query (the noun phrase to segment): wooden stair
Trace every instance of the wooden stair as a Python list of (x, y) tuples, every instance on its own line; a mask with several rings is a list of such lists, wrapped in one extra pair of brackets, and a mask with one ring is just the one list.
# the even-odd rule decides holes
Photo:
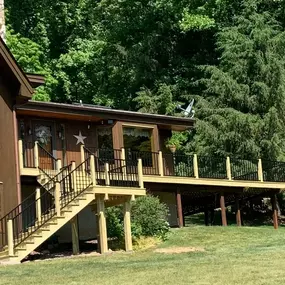
[[(97, 182), (102, 180), (101, 175), (97, 179), (95, 167), (94, 158), (92, 155), (76, 167), (73, 164), (71, 170), (63, 169), (52, 177), (48, 175), (49, 180), (47, 180), (44, 173), (38, 177), (38, 182), (43, 185), (34, 192), (29, 198), (33, 199), (33, 203), (24, 201), (10, 212), (0, 219), (1, 228), (5, 230), (0, 233), (0, 247), (2, 244), (2, 251), (0, 251), (0, 263), (19, 263), (27, 256), (78, 214), (95, 200), (95, 196), (99, 195), (98, 202), (102, 210), (105, 207), (104, 200), (108, 200), (112, 203), (124, 203), (123, 195), (133, 198), (136, 196), (142, 196), (146, 194), (145, 188), (143, 187), (142, 168), (142, 163), (139, 164), (139, 174), (126, 176), (120, 175), (112, 176), (109, 171), (108, 175), (104, 177), (104, 183), (100, 184)], [(86, 165), (90, 165), (90, 171), (86, 171)], [(109, 199), (109, 195), (118, 197)], [(29, 213), (35, 211), (35, 216)], [(46, 207), (42, 209), (43, 205), (47, 205)]]
[(18, 242), (19, 238), (21, 241), (21, 236), (18, 236), (18, 239), (14, 240), (14, 244), (18, 245), (14, 247), (14, 255), (9, 257), (8, 253), (8, 249), (4, 249), (4, 251), (0, 252), (0, 262), (4, 263), (9, 262), (15, 263), (20, 262), (27, 256), (68, 222), (95, 199), (95, 188), (91, 186), (79, 195), (62, 209), (60, 215), (54, 214), (49, 220), (37, 227), (37, 225), (31, 227), (27, 230), (33, 231), (35, 226), (35, 231), (25, 239), (19, 243)]

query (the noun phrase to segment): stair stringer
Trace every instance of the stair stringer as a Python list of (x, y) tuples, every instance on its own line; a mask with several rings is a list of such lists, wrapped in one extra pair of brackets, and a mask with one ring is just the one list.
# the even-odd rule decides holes
[(90, 187), (81, 193), (81, 194), (65, 206), (61, 211), (61, 215), (59, 216), (55, 215), (27, 238), (14, 248), (14, 256), (6, 257), (15, 262), (19, 262), (23, 260), (27, 256), (44, 242), (61, 228), (82, 210), (90, 204), (95, 198), (95, 191), (93, 191), (93, 186)]

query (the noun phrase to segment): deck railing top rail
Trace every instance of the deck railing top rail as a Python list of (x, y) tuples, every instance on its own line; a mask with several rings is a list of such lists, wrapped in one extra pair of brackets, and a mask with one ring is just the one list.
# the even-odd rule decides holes
[[(169, 152), (164, 153), (160, 152), (135, 151), (127, 149), (122, 152), (122, 150), (106, 150), (89, 151), (90, 154), (99, 153), (103, 154), (98, 159), (98, 165), (102, 164), (101, 168), (98, 166), (98, 171), (103, 171), (103, 164), (107, 162), (110, 164), (110, 169), (117, 168), (119, 159), (125, 160), (126, 169), (131, 166), (136, 166), (138, 158), (142, 159), (143, 173), (145, 175), (175, 176), (212, 179), (220, 179), (237, 180), (252, 181), (285, 182), (285, 162), (253, 159), (247, 159), (232, 157), (210, 156), (202, 156), (194, 154), (184, 154), (180, 152), (173, 153)], [(113, 157), (104, 156), (104, 153), (114, 153), (118, 151), (125, 154), (120, 157), (111, 156)]]

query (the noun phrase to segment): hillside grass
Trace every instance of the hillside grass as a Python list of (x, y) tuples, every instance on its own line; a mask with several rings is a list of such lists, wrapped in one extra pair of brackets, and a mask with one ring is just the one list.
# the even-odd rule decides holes
[[(285, 227), (275, 231), (272, 227), (245, 227), (239, 228), (231, 226), (225, 228), (217, 227), (192, 226), (185, 228), (172, 230), (168, 240), (151, 249), (136, 252), (131, 254), (123, 253), (116, 253), (103, 256), (81, 257), (24, 263), (20, 265), (8, 266), (0, 266), (0, 285), (24, 284), (51, 285), (58, 284), (62, 285), (127, 284), (217, 284), (285, 284)], [(174, 248), (176, 247), (190, 247), (201, 248), (206, 251), (174, 254), (156, 253), (155, 248)]]

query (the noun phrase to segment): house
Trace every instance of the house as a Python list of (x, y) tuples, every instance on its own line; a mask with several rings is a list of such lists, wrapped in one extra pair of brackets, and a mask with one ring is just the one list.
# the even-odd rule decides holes
[(44, 78), (38, 75), (25, 74), (17, 64), (4, 42), (0, 39), (0, 209), (0, 258), (9, 258), (20, 261), (55, 233), (61, 241), (72, 241), (74, 254), (79, 252), (79, 239), (86, 239), (98, 237), (98, 248), (101, 253), (108, 251), (105, 208), (115, 205), (124, 204), (125, 242), (126, 250), (132, 250), (130, 208), (131, 201), (150, 192), (158, 197), (169, 206), (170, 212), (169, 221), (172, 226), (184, 226), (183, 215), (205, 211), (205, 223), (208, 223), (208, 212), (221, 207), (223, 226), (227, 224), (225, 206), (235, 204), (237, 224), (241, 225), (240, 201), (259, 195), (272, 197), (274, 227), (278, 226), (276, 207), (276, 194), (285, 186), (284, 163), (246, 159), (226, 158), (179, 154), (172, 148), (172, 152), (167, 148), (165, 143), (173, 131), (192, 130), (195, 121), (190, 118), (139, 113), (83, 104), (65, 104), (31, 101), (34, 88), (44, 83)]

